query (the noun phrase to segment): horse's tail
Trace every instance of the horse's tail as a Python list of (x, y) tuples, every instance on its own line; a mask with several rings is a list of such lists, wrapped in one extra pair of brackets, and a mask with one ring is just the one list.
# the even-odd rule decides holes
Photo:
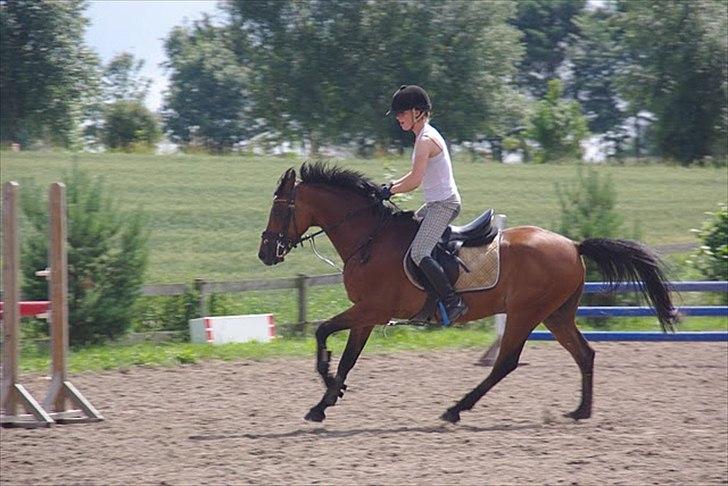
[(672, 303), (670, 293), (666, 279), (661, 267), (661, 262), (658, 256), (649, 248), (637, 242), (617, 239), (589, 238), (576, 245), (579, 253), (594, 261), (597, 265), (604, 278), (612, 287), (619, 282), (633, 282), (637, 284), (641, 293), (655, 310), (663, 331), (674, 331), (674, 326), (679, 320), (678, 314)]

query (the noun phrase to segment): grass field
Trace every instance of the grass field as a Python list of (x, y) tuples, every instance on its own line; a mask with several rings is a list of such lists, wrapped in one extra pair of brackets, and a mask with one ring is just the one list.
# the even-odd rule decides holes
[[(298, 159), (269, 157), (156, 156), (113, 154), (18, 153), (0, 152), (1, 181), (32, 179), (42, 187), (58, 179), (76, 163), (91, 174), (103, 176), (123, 209), (146, 211), (151, 225), (151, 257), (146, 283), (191, 283), (194, 278), (223, 281), (330, 273), (334, 270), (321, 262), (308, 250), (295, 250), (283, 264), (269, 269), (256, 259), (260, 235), (266, 224), (272, 193), (279, 175), (288, 167), (301, 165)], [(707, 211), (714, 210), (719, 202), (728, 200), (728, 175), (725, 168), (685, 168), (657, 165), (639, 166), (596, 166), (596, 170), (613, 178), (618, 195), (618, 209), (624, 219), (624, 237), (632, 237), (634, 224), (639, 226), (644, 241), (652, 245), (697, 242), (690, 229), (700, 227)], [(572, 165), (531, 165), (511, 166), (468, 162), (467, 156), (456, 156), (456, 176), (464, 201), (464, 211), (455, 223), (465, 223), (489, 206), (509, 216), (508, 225), (532, 224), (553, 229), (558, 225), (559, 209), (555, 184), (575, 179), (577, 169)], [(281, 355), (307, 356), (313, 354), (314, 342), (311, 338), (284, 339), (268, 345), (252, 344), (209, 346), (184, 343), (121, 345), (85, 348), (73, 352), (69, 362), (72, 371), (110, 369), (139, 365), (171, 365), (207, 359), (257, 359)], [(414, 329), (378, 329), (367, 346), (367, 351), (477, 346), (485, 348), (492, 338), (491, 327), (483, 320), (473, 327), (437, 331)], [(278, 323), (294, 322), (297, 314), (295, 290), (239, 294), (217, 297), (215, 314), (275, 312)], [(348, 306), (344, 290), (339, 285), (309, 289), (309, 319), (326, 319)], [(382, 182), (406, 172), (409, 162), (404, 158), (392, 159), (334, 161), (346, 167), (357, 169)], [(48, 352), (25, 349), (22, 365), (25, 370), (43, 371), (48, 365)], [(688, 254), (670, 256), (674, 278), (702, 278), (687, 262)], [(682, 330), (726, 329), (728, 323), (722, 318), (692, 319), (681, 325)], [(658, 329), (655, 319), (613, 319), (611, 329)], [(681, 304), (707, 303), (712, 296), (688, 294)], [(417, 209), (422, 196), (416, 194), (400, 203), (404, 209)], [(330, 258), (338, 259), (324, 238), (318, 248)], [(334, 336), (331, 347), (339, 353), (346, 336)], [(158, 302), (148, 302), (147, 309), (158, 308)]]
[[(33, 179), (42, 186), (59, 179), (76, 163), (91, 174), (103, 176), (123, 208), (130, 211), (140, 209), (148, 214), (152, 230), (150, 263), (146, 283), (187, 283), (198, 277), (213, 281), (233, 281), (253, 278), (290, 276), (300, 273), (313, 275), (333, 272), (308, 250), (295, 250), (284, 264), (269, 269), (256, 259), (260, 235), (266, 224), (272, 193), (278, 178), (287, 167), (300, 165), (301, 160), (275, 157), (199, 156), (184, 155), (166, 156), (111, 154), (81, 154), (29, 152), (17, 153), (1, 152), (1, 181)], [(624, 237), (631, 237), (636, 223), (646, 244), (688, 243), (697, 241), (690, 230), (701, 226), (705, 212), (715, 209), (719, 202), (728, 200), (728, 175), (725, 168), (686, 168), (658, 165), (644, 166), (598, 166), (597, 171), (612, 176), (618, 195), (618, 209), (624, 218)], [(559, 207), (554, 184), (575, 179), (576, 169), (570, 165), (512, 165), (472, 163), (467, 155), (455, 155), (456, 177), (464, 200), (464, 209), (456, 223), (463, 224), (490, 206), (509, 216), (508, 226), (530, 224), (555, 229), (559, 220)], [(384, 181), (406, 172), (409, 162), (403, 158), (334, 161), (344, 166), (363, 171), (377, 181)], [(417, 209), (422, 196), (416, 194), (401, 204), (406, 209)], [(337, 258), (324, 238), (319, 247), (328, 257)]]

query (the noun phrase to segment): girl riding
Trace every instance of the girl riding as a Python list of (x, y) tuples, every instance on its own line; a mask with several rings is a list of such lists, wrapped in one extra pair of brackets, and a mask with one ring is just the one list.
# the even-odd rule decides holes
[(415, 136), (411, 170), (402, 177), (383, 187), (380, 196), (386, 200), (394, 194), (411, 192), (422, 184), (425, 204), (414, 213), (421, 222), (419, 229), (410, 247), (411, 258), (427, 278), (448, 315), (442, 317), (445, 323), (453, 322), (468, 311), (468, 307), (455, 292), (441, 266), (432, 256), (432, 252), (447, 227), (459, 214), (461, 206), (461, 198), (453, 176), (452, 164), (446, 143), (438, 131), (428, 123), (433, 108), (429, 96), (423, 88), (414, 85), (403, 85), (394, 93), (388, 113), (394, 114), (402, 130), (414, 132)]

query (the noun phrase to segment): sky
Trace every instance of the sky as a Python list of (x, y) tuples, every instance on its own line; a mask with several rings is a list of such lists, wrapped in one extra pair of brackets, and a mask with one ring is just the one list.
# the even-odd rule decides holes
[(162, 101), (162, 94), (167, 85), (167, 76), (164, 69), (160, 66), (166, 59), (163, 47), (163, 40), (172, 28), (199, 19), (205, 13), (219, 17), (216, 0), (91, 0), (85, 14), (91, 20), (86, 32), (86, 42), (100, 57), (103, 63), (107, 63), (115, 54), (128, 51), (138, 59), (146, 60), (141, 74), (152, 79), (152, 85), (145, 104), (154, 112), (160, 108)]

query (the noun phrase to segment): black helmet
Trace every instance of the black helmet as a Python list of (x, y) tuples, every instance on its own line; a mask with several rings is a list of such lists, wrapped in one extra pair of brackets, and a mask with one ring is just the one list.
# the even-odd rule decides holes
[(432, 105), (429, 97), (426, 91), (421, 87), (414, 85), (402, 85), (393, 95), (390, 108), (386, 115), (399, 113), (413, 108), (428, 112), (432, 111)]

